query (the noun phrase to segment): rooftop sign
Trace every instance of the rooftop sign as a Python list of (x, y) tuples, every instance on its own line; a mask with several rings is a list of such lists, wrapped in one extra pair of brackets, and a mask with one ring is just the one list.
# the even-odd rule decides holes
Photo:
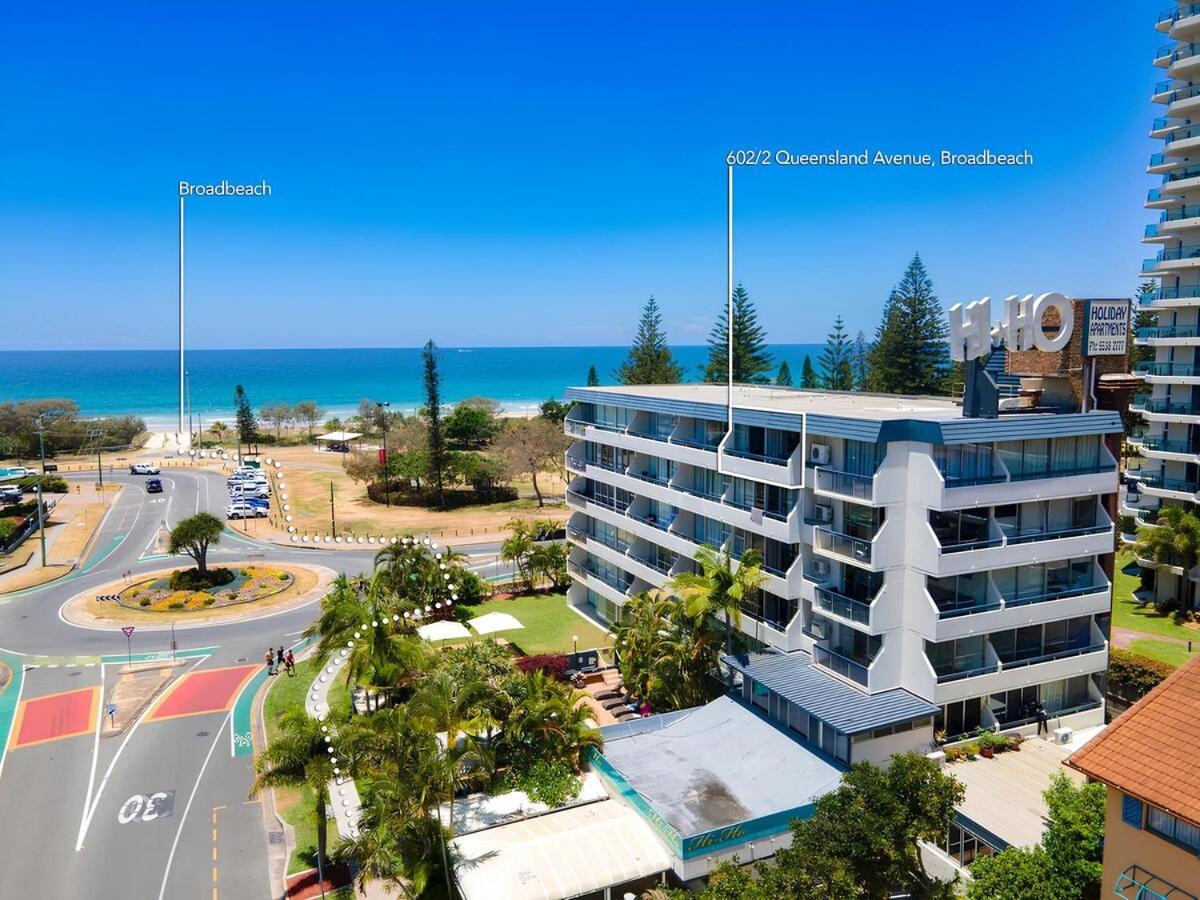
[[(1064, 348), (1071, 339), (1074, 323), (1072, 302), (1060, 293), (1048, 292), (1035, 297), (1031, 294), (1021, 297), (1014, 295), (1004, 299), (1003, 319), (997, 323), (992, 321), (991, 298), (987, 297), (965, 304), (956, 304), (949, 309), (949, 337), (952, 359), (959, 361), (973, 360), (985, 355), (1002, 342), (1012, 351), (1039, 350), (1045, 352), (1055, 352)], [(1057, 334), (1047, 334), (1042, 327), (1044, 314), (1051, 308), (1057, 310), (1060, 324)]]
[(1127, 352), (1130, 322), (1130, 304), (1128, 300), (1117, 299), (1115, 300), (1086, 300), (1084, 305), (1082, 345), (1081, 350), (1083, 356), (1123, 355)]

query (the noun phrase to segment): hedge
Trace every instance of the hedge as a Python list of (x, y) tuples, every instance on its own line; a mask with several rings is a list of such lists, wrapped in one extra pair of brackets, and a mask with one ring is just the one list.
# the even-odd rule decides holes
[(1118, 648), (1110, 649), (1108, 676), (1109, 686), (1122, 694), (1132, 698), (1140, 698), (1160, 683), (1176, 669), (1171, 664)]
[(517, 659), (515, 664), (518, 670), (524, 673), (539, 671), (546, 675), (560, 680), (564, 677), (569, 660), (565, 654), (540, 654), (521, 657)]

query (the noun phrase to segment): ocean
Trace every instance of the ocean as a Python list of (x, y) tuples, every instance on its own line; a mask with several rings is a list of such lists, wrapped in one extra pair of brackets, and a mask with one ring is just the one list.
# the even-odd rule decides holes
[[(420, 348), (387, 349), (284, 349), (190, 350), (187, 355), (192, 413), (207, 423), (215, 419), (232, 420), (234, 386), (242, 383), (255, 409), (270, 403), (316, 401), (328, 416), (353, 414), (362, 398), (390, 402), (392, 410), (413, 411), (423, 402)], [(152, 430), (174, 430), (178, 413), (177, 350), (139, 351), (0, 351), (0, 401), (66, 397), (78, 403), (84, 416), (132, 414), (141, 416)], [(615, 384), (614, 371), (624, 359), (628, 347), (438, 348), (443, 400), (446, 404), (478, 395), (495, 399), (508, 411), (531, 411), (548, 398), (560, 398), (567, 387), (585, 384), (589, 366), (595, 365), (601, 384)], [(780, 344), (769, 347), (776, 365), (786, 359), (797, 383), (805, 355), (811, 355), (816, 367), (822, 345)], [(697, 380), (708, 351), (704, 345), (681, 345), (672, 349), (688, 380)]]

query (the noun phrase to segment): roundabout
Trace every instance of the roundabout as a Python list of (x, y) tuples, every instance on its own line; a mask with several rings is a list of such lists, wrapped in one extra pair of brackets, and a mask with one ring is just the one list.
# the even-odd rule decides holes
[(171, 575), (188, 569), (172, 568), (141, 574), (131, 583), (124, 579), (79, 592), (68, 600), (60, 610), (60, 617), (69, 624), (87, 628), (106, 628), (129, 625), (148, 630), (245, 622), (290, 611), (319, 600), (337, 573), (329, 568), (306, 564), (235, 561), (221, 566), (233, 575), (229, 582), (204, 589), (171, 588)]

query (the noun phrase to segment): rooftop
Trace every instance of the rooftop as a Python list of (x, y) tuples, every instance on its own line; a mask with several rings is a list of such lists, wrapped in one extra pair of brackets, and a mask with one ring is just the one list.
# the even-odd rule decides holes
[(1200, 772), (1195, 765), (1196, 749), (1200, 742), (1200, 659), (1194, 659), (1177, 670), (1119, 717), (1102, 733), (1070, 758), (1069, 765), (1097, 781), (1101, 781), (1200, 827)]
[(738, 671), (807, 711), (843, 733), (856, 734), (935, 715), (939, 708), (902, 688), (869, 694), (812, 665), (810, 654), (801, 650), (785, 654), (753, 654), (748, 656), (726, 657), (725, 662)]
[(1084, 778), (1064, 766), (1071, 751), (1046, 740), (1034, 738), (1025, 740), (1018, 751), (999, 752), (991, 759), (981, 759), (948, 765), (946, 772), (962, 783), (966, 791), (965, 799), (957, 808), (959, 818), (974, 831), (985, 838), (990, 836), (1002, 846), (1031, 847), (1040, 841), (1048, 822), (1047, 808), (1042, 793), (1049, 787), (1053, 774), (1062, 773), (1080, 783)]
[(602, 758), (683, 838), (806, 806), (839, 784), (843, 769), (835, 762), (791, 736), (730, 697), (722, 697), (681, 715), (654, 716), (635, 723), (644, 730), (618, 725), (602, 729), (605, 740)]
[(463, 862), (456, 869), (460, 892), (466, 900), (550, 900), (580, 895), (667, 870), (672, 862), (650, 827), (635, 812), (616, 800), (603, 800), (459, 836), (453, 842)]

